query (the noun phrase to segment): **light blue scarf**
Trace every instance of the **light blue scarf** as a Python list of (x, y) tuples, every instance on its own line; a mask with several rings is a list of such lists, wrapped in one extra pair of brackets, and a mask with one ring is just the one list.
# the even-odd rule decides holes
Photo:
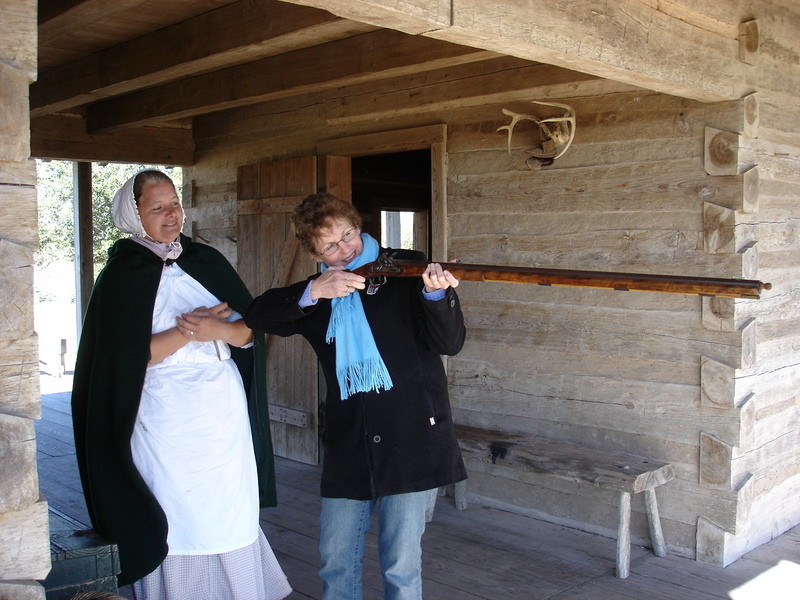
[[(332, 310), (325, 341), (329, 343), (336, 339), (336, 371), (342, 401), (358, 392), (389, 390), (392, 386), (392, 380), (378, 350), (364, 312), (359, 293), (355, 292), (345, 297), (332, 299)], [(376, 240), (367, 234), (362, 233), (363, 249), (362, 253), (346, 266), (349, 270), (378, 259), (379, 246)], [(323, 264), (322, 271), (327, 268)]]

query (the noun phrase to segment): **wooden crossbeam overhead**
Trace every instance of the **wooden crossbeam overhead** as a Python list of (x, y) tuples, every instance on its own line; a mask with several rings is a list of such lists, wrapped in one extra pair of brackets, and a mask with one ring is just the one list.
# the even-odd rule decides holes
[(371, 23), (378, 26), (397, 30), (416, 35), (449, 27), (452, 22), (454, 0), (288, 0), (295, 4), (325, 9), (345, 18)]
[[(197, 151), (206, 151), (205, 144), (219, 145), (255, 141), (266, 129), (276, 136), (287, 135), (303, 127), (305, 123), (321, 119), (337, 127), (367, 122), (383, 122), (409, 110), (404, 107), (410, 94), (414, 99), (414, 113), (434, 115), (470, 107), (478, 107), (503, 101), (528, 103), (531, 97), (568, 97), (625, 93), (639, 88), (560, 68), (507, 57), (503, 57), (459, 67), (427, 72), (424, 77), (410, 75), (383, 81), (376, 95), (374, 86), (368, 84), (347, 86), (338, 90), (336, 96), (314, 91), (223, 112), (212, 113), (193, 120), (193, 129), (200, 141)], [(504, 118), (498, 108), (497, 119)], [(341, 96), (347, 98), (346, 104), (340, 101)]]
[[(353, 37), (186, 79), (91, 105), (86, 113), (90, 132), (112, 130), (127, 126), (139, 126), (158, 121), (165, 121), (237, 107), (312, 91), (322, 91), (331, 88), (477, 62), (497, 57), (494, 53), (386, 30)], [(355, 60), (345, 60), (341, 57), (359, 57)], [(282, 73), (277, 79), (275, 73)]]
[(235, 0), (172, 0), (168, 3), (155, 0), (121, 0), (112, 2), (103, 0), (39, 0), (33, 2), (37, 5), (39, 20), (38, 34), (39, 62), (39, 73), (43, 73), (53, 68), (62, 66), (68, 62), (108, 48), (117, 44), (178, 23), (228, 4)]
[(35, 117), (69, 109), (106, 98), (227, 67), (373, 30), (372, 26), (344, 20), (325, 12), (273, 1), (255, 2), (241, 0), (227, 6), (92, 54), (41, 74), (38, 81), (31, 86), (31, 116)]
[[(612, 3), (586, 10), (586, 3), (572, 3), (560, 10), (549, 3), (538, 3), (534, 15), (527, 3), (474, 0), (170, 0), (39, 0), (39, 79), (30, 86), (31, 119), (39, 137), (34, 146), (51, 148), (56, 139), (40, 119), (49, 116), (79, 116), (84, 130), (71, 120), (57, 122), (63, 135), (72, 130), (93, 152), (112, 137), (93, 137), (127, 130), (147, 141), (162, 127), (169, 129), (170, 144), (196, 128), (195, 117), (214, 120), (213, 114), (252, 106), (285, 105), (303, 111), (301, 99), (329, 94), (334, 91), (407, 80), (413, 90), (436, 72), (463, 73), (504, 56), (534, 65), (547, 64), (554, 70), (553, 81), (566, 90), (587, 85), (587, 77), (704, 101), (716, 101), (740, 97), (750, 83), (752, 67), (740, 61), (739, 18), (737, 11), (692, 7), (689, 0), (655, 4), (650, 0), (633, 0), (623, 6)], [(392, 112), (386, 105), (405, 91), (375, 97), (366, 113), (331, 118), (339, 125)], [(518, 81), (502, 81), (497, 90), (516, 89)], [(425, 112), (441, 103), (434, 101), (418, 107)], [(416, 104), (421, 94), (408, 92)], [(182, 157), (189, 148), (181, 141)]]
[(79, 115), (46, 115), (31, 121), (31, 155), (40, 158), (45, 158), (82, 161), (147, 163), (182, 166), (194, 164), (194, 143), (190, 126), (150, 127), (134, 128), (119, 132), (91, 135), (86, 134), (84, 119)]
[(749, 70), (739, 59), (738, 21), (726, 21), (706, 15), (687, 1), (657, 2), (638, 0), (623, 3), (551, 2), (487, 2), (483, 0), (406, 0), (402, 2), (382, 0), (292, 0), (296, 4), (321, 8), (346, 18), (357, 18), (364, 22), (550, 64), (670, 94), (702, 101), (724, 101), (740, 98), (750, 91), (745, 79)]
[(51, 38), (67, 34), (74, 29), (76, 23), (83, 24), (104, 21), (114, 14), (127, 9), (136, 8), (143, 3), (142, 0), (116, 0), (112, 2), (105, 0), (40, 0), (38, 14), (40, 36)]

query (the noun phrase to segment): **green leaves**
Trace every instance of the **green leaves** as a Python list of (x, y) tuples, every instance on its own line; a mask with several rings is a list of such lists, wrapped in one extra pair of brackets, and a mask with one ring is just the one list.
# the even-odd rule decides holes
[[(74, 260), (74, 245), (73, 163), (68, 161), (47, 161), (37, 160), (37, 178), (40, 248), (36, 255), (36, 267), (43, 267), (55, 261)], [(114, 193), (131, 176), (143, 168), (155, 168), (166, 172), (173, 180), (180, 193), (182, 182), (182, 168), (153, 165), (138, 165), (111, 163), (92, 163), (93, 247), (93, 261), (98, 267), (95, 272), (104, 265), (108, 248), (123, 235), (114, 225), (111, 216), (111, 207)]]

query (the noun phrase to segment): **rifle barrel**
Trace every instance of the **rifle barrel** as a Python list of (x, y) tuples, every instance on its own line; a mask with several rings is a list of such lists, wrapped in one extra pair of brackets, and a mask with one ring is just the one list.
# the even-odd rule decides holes
[[(458, 279), (466, 281), (491, 281), (536, 284), (546, 286), (563, 286), (611, 289), (623, 291), (645, 291), (677, 294), (758, 299), (762, 290), (771, 290), (771, 284), (755, 280), (612, 272), (525, 267), (513, 267), (445, 262), (440, 264)], [(366, 277), (374, 276), (401, 277), (421, 276), (427, 266), (428, 262), (402, 260), (381, 256), (378, 260), (358, 268), (354, 272)]]

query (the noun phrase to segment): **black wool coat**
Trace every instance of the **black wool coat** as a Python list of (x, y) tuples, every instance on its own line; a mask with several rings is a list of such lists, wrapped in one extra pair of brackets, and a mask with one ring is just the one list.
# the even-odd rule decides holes
[[(133, 464), (130, 443), (149, 357), (153, 307), (164, 262), (149, 249), (128, 238), (115, 243), (109, 252), (109, 260), (95, 283), (83, 324), (74, 373), (72, 397), (72, 413), (77, 459), (86, 502), (93, 526), (105, 539), (118, 545), (121, 567), (119, 581), (122, 586), (140, 579), (159, 566), (167, 553), (167, 521), (162, 509)], [(259, 482), (260, 503), (262, 507), (276, 505), (274, 462), (271, 443), (264, 371), (264, 336), (259, 333), (250, 349), (231, 348), (232, 356), (241, 374), (247, 396)], [(242, 313), (253, 298), (228, 261), (215, 249), (181, 236), (183, 251), (176, 263), (217, 297), (228, 302), (233, 310)]]
[[(325, 337), (331, 313), (331, 300), (323, 300), (304, 310), (297, 305), (310, 280), (302, 281), (286, 287), (270, 289), (253, 301), (245, 315), (245, 321), (252, 329), (285, 336), (300, 334), (308, 340), (317, 354), (327, 385), (323, 439), (324, 453), (321, 496), (365, 500), (389, 495), (427, 490), (465, 479), (466, 473), (453, 425), (446, 378), (441, 355), (454, 355), (461, 350), (465, 337), (464, 321), (456, 291), (450, 288), (442, 301), (428, 301), (423, 298), (421, 278), (390, 278), (373, 296), (359, 290), (366, 317), (379, 351), (393, 381), (392, 389), (355, 394), (342, 401), (335, 368), (335, 341), (327, 344)], [(396, 250), (399, 259), (424, 260), (422, 253)]]

